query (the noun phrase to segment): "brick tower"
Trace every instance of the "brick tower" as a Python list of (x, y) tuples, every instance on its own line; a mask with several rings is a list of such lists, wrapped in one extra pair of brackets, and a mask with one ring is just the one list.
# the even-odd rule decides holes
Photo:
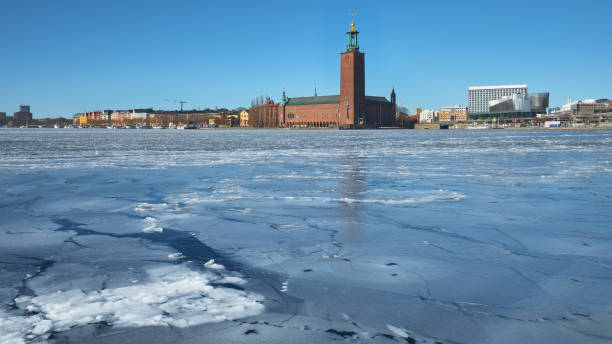
[(358, 38), (359, 33), (355, 28), (354, 20), (351, 22), (351, 29), (347, 32), (348, 38), (348, 43), (346, 47), (346, 51), (341, 54), (340, 100), (339, 109), (340, 126), (348, 128), (358, 127), (360, 119), (365, 117), (365, 91), (364, 54), (359, 51)]

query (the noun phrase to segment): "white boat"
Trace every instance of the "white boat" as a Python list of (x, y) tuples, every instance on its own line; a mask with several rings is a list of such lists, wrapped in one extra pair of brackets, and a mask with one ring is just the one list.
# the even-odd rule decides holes
[(61, 127), (57, 124), (55, 124), (54, 127), (56, 129), (60, 128)]

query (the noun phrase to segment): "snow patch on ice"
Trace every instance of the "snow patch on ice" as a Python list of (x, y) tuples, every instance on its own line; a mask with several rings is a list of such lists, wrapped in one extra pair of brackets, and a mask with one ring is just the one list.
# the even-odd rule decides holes
[(19, 343), (36, 338), (45, 339), (51, 331), (64, 331), (76, 326), (104, 321), (117, 327), (144, 326), (170, 326), (185, 327), (206, 323), (224, 321), (258, 314), (263, 311), (262, 296), (252, 293), (224, 287), (214, 287), (211, 283), (217, 282), (243, 284), (245, 280), (234, 276), (224, 276), (220, 279), (214, 274), (193, 271), (183, 265), (168, 265), (147, 270), (149, 281), (146, 283), (88, 292), (76, 289), (31, 297), (22, 297), (15, 300), (18, 308), (37, 314), (28, 316), (12, 316), (0, 310), (0, 343)]
[(171, 260), (178, 260), (186, 258), (186, 256), (179, 252), (171, 254), (169, 254), (168, 257)]
[(157, 224), (157, 219), (156, 219), (152, 217), (147, 217), (143, 220), (150, 225), (148, 225), (148, 226), (143, 229), (143, 232), (151, 233), (154, 232), (163, 232), (163, 228)]
[[(177, 204), (161, 203), (152, 203), (142, 202), (137, 204), (137, 205), (134, 209), (134, 211), (138, 212), (142, 212), (163, 211), (176, 211), (181, 209), (178, 209)], [(173, 209), (169, 208), (171, 207), (175, 207)]]
[(386, 324), (386, 327), (393, 333), (398, 336), (402, 338), (407, 338), (411, 335), (408, 334), (412, 332), (407, 330), (406, 329), (394, 326), (395, 325)]
[(227, 276), (218, 281), (221, 283), (225, 283), (241, 285), (246, 284), (247, 281), (240, 277), (236, 276)]
[(237, 200), (244, 198), (244, 197), (240, 195), (228, 196), (216, 198), (212, 195), (203, 197), (199, 193), (193, 192), (187, 193), (179, 194), (175, 196), (178, 201), (190, 206), (192, 205), (196, 205), (210, 203), (222, 203)]
[(457, 192), (445, 190), (438, 190), (430, 194), (419, 197), (413, 197), (401, 198), (401, 197), (389, 199), (364, 199), (344, 198), (336, 199), (336, 201), (347, 203), (349, 204), (354, 203), (372, 203), (393, 205), (414, 204), (428, 203), (433, 202), (456, 201), (460, 201), (468, 197), (467, 196)]
[(204, 263), (204, 267), (211, 269), (221, 270), (226, 268), (222, 265), (217, 263), (216, 264), (214, 259), (210, 259), (210, 260)]

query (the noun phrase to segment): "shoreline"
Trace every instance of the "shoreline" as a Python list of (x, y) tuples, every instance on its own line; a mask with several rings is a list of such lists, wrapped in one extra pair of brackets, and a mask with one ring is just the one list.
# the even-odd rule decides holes
[[(525, 127), (491, 128), (478, 129), (462, 128), (455, 128), (449, 127), (448, 129), (430, 128), (409, 128), (395, 127), (373, 128), (340, 128), (342, 129), (334, 128), (315, 127), (311, 128), (289, 128), (269, 127), (265, 128), (253, 127), (237, 127), (215, 128), (209, 128), (191, 129), (185, 131), (192, 131), (209, 130), (213, 131), (218, 130), (275, 130), (298, 131), (337, 131), (346, 130), (350, 131), (369, 130), (454, 130), (473, 130), (477, 131), (500, 130), (612, 130), (612, 126), (608, 127)], [(30, 128), (8, 127), (0, 127), (0, 130), (5, 129), (38, 130), (42, 129), (47, 130), (88, 130), (92, 129), (107, 130), (109, 128)], [(129, 129), (128, 131), (132, 130), (143, 131), (151, 130), (154, 131), (166, 130), (175, 131), (183, 131), (178, 129), (172, 129), (165, 128), (161, 129)]]

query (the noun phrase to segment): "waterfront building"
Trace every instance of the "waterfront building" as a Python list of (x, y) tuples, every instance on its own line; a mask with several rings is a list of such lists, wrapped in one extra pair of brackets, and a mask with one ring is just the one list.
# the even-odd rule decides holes
[(7, 124), (7, 117), (5, 112), (0, 112), (0, 125), (3, 125)]
[(607, 99), (588, 99), (586, 100), (576, 102), (570, 106), (570, 114), (574, 116), (578, 116), (591, 115), (604, 112), (612, 112), (612, 101)]
[(14, 124), (15, 126), (28, 125), (32, 120), (32, 114), (30, 111), (30, 106), (28, 105), (20, 105), (20, 109), (18, 112), (14, 112), (13, 119)]
[(527, 85), (502, 85), (498, 86), (480, 86), (468, 87), (468, 108), (470, 115), (489, 114), (489, 102), (493, 100), (497, 100), (507, 96), (511, 96), (514, 94), (527, 94)]
[(439, 112), (431, 109), (425, 109), (423, 110), (419, 109), (418, 119), (419, 123), (432, 123), (437, 121), (438, 120)]
[(267, 110), (270, 116), (276, 116), (278, 127), (329, 127), (350, 128), (390, 126), (394, 125), (396, 108), (396, 95), (394, 89), (390, 93), (390, 101), (383, 97), (365, 95), (365, 54), (359, 50), (358, 37), (359, 32), (352, 21), (350, 30), (347, 32), (348, 40), (345, 51), (341, 53), (340, 76), (340, 95), (317, 96), (316, 91), (312, 97), (288, 97), (283, 90), (281, 103), (269, 105)]
[(537, 117), (538, 114), (544, 114), (549, 104), (549, 93), (543, 92), (545, 93), (522, 94), (524, 93), (514, 94), (510, 96), (505, 96), (500, 99), (489, 101), (489, 114), (481, 114), (480, 118), (487, 118), (491, 117), (496, 118), (530, 118)]
[(97, 125), (106, 124), (107, 121), (108, 123), (108, 119), (104, 120), (103, 112), (99, 111), (90, 111), (88, 112), (84, 112), (79, 114), (79, 124), (82, 125)]
[(124, 126), (126, 124), (125, 122), (126, 118), (125, 118), (127, 111), (116, 110), (111, 113), (111, 121), (112, 125), (120, 126)]
[(438, 113), (438, 122), (454, 122), (467, 121), (468, 115), (468, 108), (463, 106), (456, 105), (451, 107), (441, 107)]
[(247, 110), (242, 110), (240, 113), (239, 117), (240, 119), (240, 127), (248, 127), (249, 125), (249, 114)]
[(534, 117), (538, 114), (546, 113), (549, 101), (549, 93), (545, 92), (529, 94), (527, 85), (503, 85), (501, 86), (477, 86), (468, 88), (468, 118), (473, 119), (514, 118), (529, 118)]

